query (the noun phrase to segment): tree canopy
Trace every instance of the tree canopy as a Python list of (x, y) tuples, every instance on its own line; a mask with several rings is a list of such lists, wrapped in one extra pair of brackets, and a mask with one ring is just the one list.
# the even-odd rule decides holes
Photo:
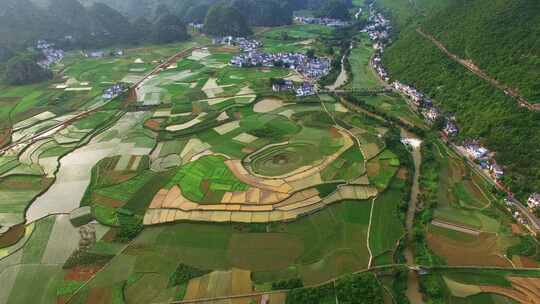
[(155, 23), (154, 28), (153, 37), (155, 42), (160, 43), (169, 43), (187, 40), (189, 36), (187, 33), (186, 27), (179, 18), (171, 14), (167, 14), (163, 16)]
[(236, 8), (222, 4), (218, 4), (211, 7), (205, 19), (204, 30), (207, 34), (215, 36), (225, 36), (229, 35), (234, 36), (246, 36), (252, 33), (245, 18)]
[(5, 78), (7, 83), (14, 85), (18, 85), (29, 84), (41, 81), (52, 78), (52, 72), (49, 70), (43, 68), (37, 64), (35, 59), (33, 55), (24, 54), (15, 57), (9, 60), (6, 66)]
[(291, 24), (293, 16), (293, 10), (288, 1), (270, 0), (233, 0), (230, 5), (235, 8), (244, 15), (249, 25), (256, 26), (277, 26)]
[(345, 1), (341, 0), (330, 0), (324, 3), (317, 13), (318, 16), (344, 20), (350, 20), (349, 6)]

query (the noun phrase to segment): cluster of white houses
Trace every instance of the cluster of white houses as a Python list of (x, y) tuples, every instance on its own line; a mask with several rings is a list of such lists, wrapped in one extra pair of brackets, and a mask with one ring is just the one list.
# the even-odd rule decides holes
[(281, 53), (268, 53), (255, 50), (256, 51), (249, 51), (233, 57), (230, 62), (233, 66), (242, 67), (281, 67), (293, 69), (295, 70), (307, 78), (315, 80), (328, 74), (331, 68), (331, 61), (325, 58), (311, 58), (304, 54), (300, 53), (285, 52)]
[[(314, 81), (328, 74), (331, 69), (331, 61), (326, 58), (320, 58), (307, 56), (306, 54), (289, 52), (271, 53), (264, 52), (259, 50), (263, 45), (261, 42), (240, 37), (226, 37), (222, 38), (216, 38), (213, 40), (214, 44), (226, 44), (238, 46), (241, 49), (242, 53), (235, 56), (230, 60), (230, 64), (239, 68), (252, 67), (268, 67), (266, 68), (279, 67), (292, 69), (300, 74), (306, 79)], [(283, 80), (280, 82), (272, 84), (274, 92), (289, 91), (294, 91), (297, 96), (305, 96), (314, 95), (316, 92), (314, 85), (307, 80), (299, 85), (295, 85), (291, 80)]]
[(308, 82), (303, 82), (299, 84), (295, 84), (292, 80), (284, 79), (275, 79), (272, 84), (272, 90), (275, 92), (284, 92), (291, 91), (295, 93), (299, 97), (311, 96), (316, 94), (316, 90), (312, 83)]
[(528, 207), (534, 210), (540, 208), (540, 193), (533, 193), (535, 194), (531, 194), (527, 201)]
[(509, 197), (504, 200), (506, 204), (506, 208), (507, 210), (513, 217), (517, 222), (523, 225), (528, 225), (529, 223), (528, 219), (515, 207), (516, 202), (515, 201), (513, 197)]
[(262, 47), (263, 46), (262, 42), (261, 42), (257, 40), (249, 39), (243, 37), (239, 37), (225, 36), (226, 37), (221, 37), (213, 38), (213, 44), (221, 44), (226, 45), (235, 46), (239, 47), (240, 50), (244, 52), (249, 52), (254, 51)]
[(65, 54), (63, 50), (54, 48), (54, 44), (48, 42), (44, 40), (37, 40), (36, 48), (42, 52), (43, 58), (36, 63), (43, 68), (48, 68), (53, 65), (59, 62), (64, 58)]
[(350, 25), (350, 22), (337, 19), (330, 18), (324, 17), (321, 18), (317, 17), (305, 17), (297, 16), (293, 18), (295, 22), (301, 24), (311, 24), (324, 25), (330, 27), (345, 27)]
[(374, 8), (372, 3), (369, 7), (370, 13), (369, 11), (368, 23), (366, 27), (361, 32), (366, 32), (371, 40), (383, 43), (387, 42), (390, 36), (390, 31), (393, 30), (389, 20), (385, 18), (382, 14), (377, 12)]
[(126, 84), (122, 83), (118, 83), (108, 88), (103, 91), (102, 98), (106, 100), (110, 100), (118, 96), (127, 90), (128, 86)]
[(368, 24), (361, 32), (367, 33), (369, 37), (373, 43), (373, 47), (376, 51), (372, 59), (371, 63), (379, 77), (387, 82), (391, 79), (390, 78), (387, 72), (382, 64), (382, 55), (384, 51), (385, 44), (389, 42), (389, 33), (391, 29), (390, 23), (382, 14), (376, 13), (372, 6), (370, 6), (370, 14)]
[(83, 57), (96, 59), (103, 58), (108, 56), (113, 57), (119, 57), (124, 55), (124, 51), (121, 49), (115, 49), (110, 51), (98, 50), (86, 51), (82, 51), (82, 55)]

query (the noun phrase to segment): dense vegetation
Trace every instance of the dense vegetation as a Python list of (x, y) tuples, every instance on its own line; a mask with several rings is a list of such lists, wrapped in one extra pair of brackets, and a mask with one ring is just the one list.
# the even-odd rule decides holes
[(206, 17), (204, 25), (204, 30), (207, 34), (215, 36), (224, 36), (228, 35), (235, 36), (245, 36), (251, 34), (251, 31), (244, 17), (236, 8), (230, 6), (219, 4), (210, 8)]
[[(136, 20), (131, 20), (114, 9), (103, 3), (96, 3), (88, 7), (84, 7), (76, 0), (50, 0), (41, 7), (28, 0), (6, 0), (0, 8), (0, 43), (2, 47), (0, 51), (0, 59), (8, 59), (10, 55), (14, 55), (16, 50), (21, 50), (29, 46), (33, 46), (38, 39), (45, 39), (55, 43), (62, 48), (95, 48), (117, 44), (133, 44), (143, 42), (171, 42), (172, 38), (160, 39), (164, 36), (171, 36), (178, 40), (186, 39), (184, 26), (180, 20), (174, 20), (176, 32), (171, 32), (171, 18), (157, 18), (150, 21)], [(161, 32), (157, 36), (155, 32)]]
[(289, 1), (269, 0), (232, 0), (231, 6), (235, 8), (243, 14), (249, 24), (255, 26), (274, 26), (287, 25), (292, 23), (293, 9)]
[(188, 283), (191, 279), (202, 276), (210, 272), (210, 271), (206, 270), (202, 270), (188, 265), (183, 264), (179, 264), (169, 279), (169, 283), (168, 286), (170, 287)]
[(356, 275), (350, 275), (336, 281), (335, 285), (329, 284), (313, 288), (299, 288), (291, 290), (287, 297), (287, 303), (301, 304), (306, 303), (314, 304), (319, 303), (332, 303), (336, 302), (336, 297), (339, 303), (356, 304), (383, 304), (383, 291), (382, 287), (373, 273), (363, 273)]
[(433, 98), (438, 105), (447, 112), (454, 113), (461, 128), (460, 133), (460, 138), (479, 138), (489, 149), (497, 152), (496, 159), (506, 170), (505, 183), (522, 198), (535, 191), (540, 190), (540, 150), (538, 144), (540, 140), (540, 113), (527, 110), (518, 106), (514, 100), (470, 72), (462, 66), (450, 59), (434, 45), (411, 28), (400, 35), (399, 39), (388, 48), (383, 59), (384, 63), (391, 72), (392, 77), (406, 83), (414, 85)]
[(470, 59), (483, 70), (503, 83), (517, 89), (531, 102), (540, 103), (540, 51), (540, 2), (535, 0), (483, 0), (469, 1), (459, 0), (449, 7), (435, 15), (421, 25), (422, 29), (436, 38), (441, 42), (453, 53), (464, 59)]
[(431, 266), (444, 263), (440, 257), (435, 256), (428, 246), (426, 238), (426, 232), (427, 226), (433, 218), (434, 211), (438, 204), (439, 182), (441, 166), (436, 156), (437, 151), (435, 135), (428, 135), (424, 142), (421, 149), (422, 157), (422, 162), (420, 170), (420, 176), (419, 180), (420, 192), (418, 199), (419, 205), (423, 207), (421, 211), (415, 216), (413, 235), (413, 248), (415, 255), (415, 260), (417, 264), (422, 265)]
[(351, 4), (345, 1), (341, 0), (329, 0), (320, 7), (317, 14), (322, 17), (326, 17), (343, 20), (347, 20), (351, 18), (349, 11)]
[(185, 26), (182, 22), (176, 15), (166, 14), (159, 19), (156, 23), (154, 31), (154, 41), (161, 43), (171, 43), (177, 41), (182, 41), (188, 39), (189, 35), (188, 34)]
[(14, 85), (19, 85), (33, 83), (52, 78), (52, 72), (43, 68), (36, 63), (34, 56), (28, 55), (20, 55), (9, 60), (6, 67), (5, 77), (8, 83)]

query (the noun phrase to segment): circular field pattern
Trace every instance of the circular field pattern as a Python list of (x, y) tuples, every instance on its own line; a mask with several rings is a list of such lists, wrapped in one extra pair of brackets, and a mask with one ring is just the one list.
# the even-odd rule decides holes
[(310, 143), (296, 142), (294, 143), (289, 143), (276, 146), (270, 146), (250, 156), (250, 166), (254, 173), (266, 176), (280, 176), (294, 171), (303, 166), (312, 164), (323, 157), (318, 151), (317, 146)]

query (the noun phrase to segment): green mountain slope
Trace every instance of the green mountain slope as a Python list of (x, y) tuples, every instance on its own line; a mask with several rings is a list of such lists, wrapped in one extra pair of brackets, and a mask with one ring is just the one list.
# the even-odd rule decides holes
[(460, 0), (455, 4), (435, 15), (422, 25), (422, 29), (430, 34), (445, 45), (449, 51), (465, 59), (470, 59), (478, 66), (490, 75), (505, 84), (516, 89), (532, 103), (540, 103), (540, 0)]
[[(539, 72), (537, 55), (539, 48), (533, 46), (538, 43), (538, 39), (532, 39), (526, 42), (520, 40), (536, 35), (537, 24), (523, 24), (523, 19), (535, 20), (534, 12), (529, 11), (534, 5), (535, 0), (473, 0), (459, 2), (477, 10), (470, 11), (471, 17), (453, 17), (457, 14), (467, 15), (466, 8), (456, 8), (445, 10), (425, 19), (417, 24), (404, 28), (393, 44), (387, 48), (383, 60), (393, 77), (407, 83), (414, 85), (432, 97), (439, 106), (448, 112), (454, 113), (461, 128), (461, 138), (480, 138), (489, 149), (497, 151), (496, 160), (506, 168), (507, 175), (505, 180), (512, 189), (522, 197), (540, 189), (540, 120), (540, 112), (534, 112), (518, 106), (515, 100), (507, 96), (501, 91), (492, 87), (487, 81), (479, 78), (464, 67), (452, 60), (429, 40), (423, 37), (415, 31), (418, 26), (440, 39), (452, 51), (461, 56), (473, 59), (481, 68), (497, 75), (497, 78), (510, 77), (513, 72), (522, 75), (533, 75)], [(494, 17), (484, 16), (482, 9), (488, 12), (503, 11), (501, 4), (509, 10), (503, 14), (516, 18), (498, 19), (505, 21), (498, 25)], [(540, 91), (532, 84), (527, 86), (530, 92), (527, 96), (535, 96)], [(516, 76), (514, 84), (529, 84), (530, 80), (520, 80), (521, 76)], [(496, 58), (506, 57), (511, 59), (500, 62)], [(475, 56), (481, 56), (485, 55), (476, 62)], [(482, 29), (479, 35), (475, 29)], [(464, 47), (460, 52), (460, 42)], [(523, 33), (517, 35), (518, 29)]]

